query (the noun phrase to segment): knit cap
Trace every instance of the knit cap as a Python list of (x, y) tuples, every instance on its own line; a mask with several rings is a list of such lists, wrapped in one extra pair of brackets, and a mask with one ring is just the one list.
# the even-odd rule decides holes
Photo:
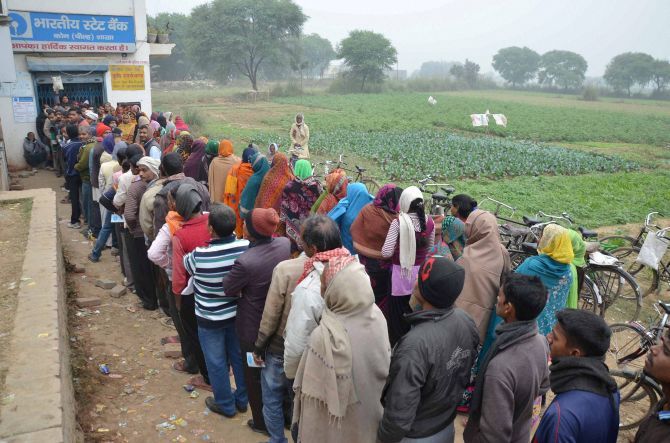
[(418, 286), (422, 297), (433, 306), (439, 309), (445, 309), (451, 307), (461, 292), (464, 284), (465, 271), (461, 266), (450, 260), (439, 256), (429, 257), (421, 266), (418, 276)]
[(273, 235), (277, 228), (280, 220), (275, 208), (256, 208), (249, 211), (245, 217), (247, 229), (252, 236), (257, 239), (269, 238)]
[(96, 136), (100, 138), (102, 138), (104, 133), (107, 131), (110, 131), (111, 133), (111, 128), (108, 126), (102, 123), (98, 123), (96, 126)]

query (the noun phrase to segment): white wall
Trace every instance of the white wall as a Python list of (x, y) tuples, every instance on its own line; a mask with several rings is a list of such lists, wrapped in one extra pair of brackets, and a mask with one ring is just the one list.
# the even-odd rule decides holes
[[(60, 63), (67, 64), (74, 57), (102, 57), (107, 59), (109, 64), (139, 64), (144, 66), (145, 80), (145, 91), (111, 91), (111, 77), (109, 71), (105, 74), (105, 92), (108, 100), (114, 105), (118, 102), (135, 101), (141, 101), (143, 111), (150, 113), (152, 108), (151, 97), (150, 70), (149, 60), (150, 48), (146, 41), (146, 5), (145, 0), (115, 0), (111, 2), (105, 2), (86, 0), (68, 0), (59, 2), (43, 0), (8, 0), (8, 6), (9, 10), (34, 11), (79, 14), (112, 15), (135, 15), (136, 51), (132, 53), (128, 53), (124, 59), (120, 53), (110, 54), (92, 53), (70, 54), (43, 53), (39, 54), (23, 53), (14, 53), (14, 60), (17, 72), (23, 71), (27, 72), (26, 56), (35, 56), (48, 57), (50, 63), (56, 65)], [(22, 147), (23, 139), (28, 132), (35, 131), (35, 123), (14, 123), (11, 97), (0, 96), (0, 114), (5, 140), (9, 167), (21, 168), (26, 166), (23, 156)], [(33, 85), (33, 97), (37, 100)]]

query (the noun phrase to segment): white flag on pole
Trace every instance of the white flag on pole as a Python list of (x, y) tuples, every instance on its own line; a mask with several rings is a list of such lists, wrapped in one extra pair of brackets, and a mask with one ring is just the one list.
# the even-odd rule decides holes
[(472, 123), (473, 127), (486, 126), (488, 126), (488, 118), (486, 114), (471, 114), (470, 116)]

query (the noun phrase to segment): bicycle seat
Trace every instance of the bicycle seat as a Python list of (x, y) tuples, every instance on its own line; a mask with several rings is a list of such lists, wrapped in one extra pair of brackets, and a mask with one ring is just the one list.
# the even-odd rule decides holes
[(449, 196), (439, 192), (432, 194), (432, 199), (436, 201), (447, 201), (449, 198)]
[(541, 221), (527, 216), (523, 216), (522, 219), (524, 224), (529, 227), (536, 225), (542, 222)]
[(597, 232), (590, 230), (587, 229), (583, 227), (579, 227), (578, 229), (579, 231), (585, 239), (593, 238), (597, 238), (598, 234)]
[(361, 173), (366, 172), (367, 169), (366, 168), (362, 168), (358, 166), (356, 166), (354, 167), (358, 170), (357, 171)]
[(534, 254), (537, 254), (537, 243), (531, 242), (526, 242), (522, 243), (522, 249), (526, 252)]
[(508, 224), (504, 224), (506, 225), (502, 225), (508, 235), (512, 237), (522, 237), (526, 235), (530, 232), (529, 228), (525, 227), (518, 227), (512, 226)]
[(448, 195), (449, 195), (455, 192), (455, 188), (453, 187), (442, 187), (441, 189)]
[(659, 300), (658, 303), (665, 312), (666, 313), (670, 315), (670, 303), (665, 303)]

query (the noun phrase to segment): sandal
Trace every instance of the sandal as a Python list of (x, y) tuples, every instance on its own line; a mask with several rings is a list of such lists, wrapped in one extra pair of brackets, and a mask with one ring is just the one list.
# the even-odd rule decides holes
[[(176, 329), (174, 325), (174, 323), (171, 317), (163, 317), (159, 320), (161, 324), (167, 328)], [(174, 342), (171, 343), (179, 343), (180, 341), (178, 340)], [(161, 344), (166, 344), (162, 341), (161, 339)], [(165, 343), (170, 343), (171, 342), (167, 342)]]
[(177, 361), (172, 364), (172, 369), (173, 369), (178, 372), (188, 374), (196, 374), (198, 370), (194, 371), (189, 370), (186, 366), (185, 361), (184, 359)]
[(179, 336), (168, 336), (167, 337), (163, 337), (160, 341), (161, 345), (165, 345), (169, 343), (180, 343), (180, 341)]
[(204, 381), (204, 379), (200, 374), (196, 376), (189, 379), (188, 384), (190, 384), (197, 388), (211, 392), (212, 392), (212, 387)]

